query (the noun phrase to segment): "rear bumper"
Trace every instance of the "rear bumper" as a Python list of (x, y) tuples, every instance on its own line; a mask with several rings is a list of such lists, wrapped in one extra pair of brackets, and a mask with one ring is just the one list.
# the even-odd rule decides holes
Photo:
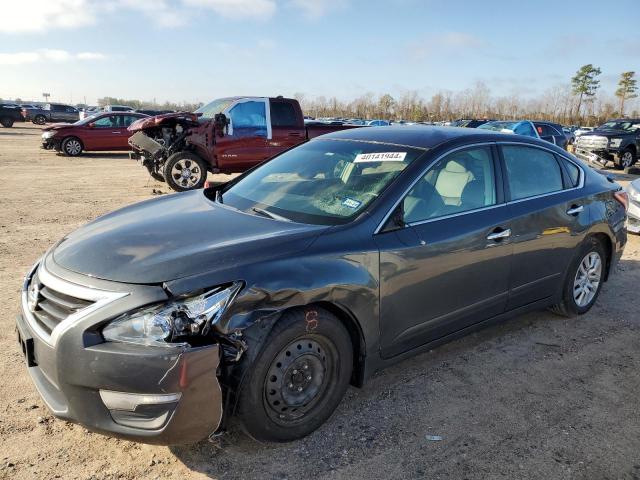
[(217, 374), (220, 357), (220, 347), (216, 344), (199, 347), (153, 347), (113, 342), (104, 342), (82, 324), (86, 320), (78, 319), (54, 340), (42, 336), (29, 310), (27, 296), (23, 294), (22, 312), (16, 317), (16, 328), (19, 344), (24, 354), (28, 373), (47, 407), (58, 418), (82, 425), (91, 431), (138, 442), (165, 445), (193, 443), (203, 439), (218, 429), (223, 416), (223, 398)]

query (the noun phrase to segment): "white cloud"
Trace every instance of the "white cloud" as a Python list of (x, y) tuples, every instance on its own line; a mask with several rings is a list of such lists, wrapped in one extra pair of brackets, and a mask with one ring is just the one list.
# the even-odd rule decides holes
[(71, 29), (95, 24), (96, 4), (88, 0), (9, 0), (4, 2), (1, 8), (2, 14), (2, 21), (0, 21), (0, 33), (21, 33), (44, 32), (56, 28)]
[(28, 52), (0, 53), (0, 65), (19, 65), (30, 64), (40, 62), (55, 62), (60, 63), (74, 61), (88, 61), (105, 59), (107, 55), (97, 52), (88, 52), (72, 53), (65, 50), (53, 49), (41, 49), (36, 51)]
[(331, 11), (346, 7), (347, 0), (290, 0), (289, 3), (296, 8), (302, 11), (304, 15), (308, 18), (314, 19), (322, 17)]
[(195, 7), (201, 7), (210, 9), (222, 16), (230, 18), (239, 18), (248, 17), (269, 19), (275, 13), (276, 9), (276, 4), (275, 0), (182, 0), (185, 5)]
[(119, 0), (119, 5), (125, 8), (141, 12), (152, 20), (157, 26), (171, 28), (185, 25), (188, 21), (189, 15), (184, 8), (177, 8), (166, 0)]

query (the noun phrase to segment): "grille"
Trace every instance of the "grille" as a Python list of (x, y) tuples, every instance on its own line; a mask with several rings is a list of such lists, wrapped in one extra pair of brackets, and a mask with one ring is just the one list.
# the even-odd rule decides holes
[(35, 320), (43, 330), (50, 335), (54, 328), (69, 316), (93, 304), (94, 302), (70, 296), (57, 291), (41, 283), (36, 272), (33, 276), (28, 289), (28, 306)]
[(601, 149), (606, 148), (608, 144), (608, 140), (606, 137), (594, 135), (583, 135), (578, 138), (577, 142), (577, 146), (588, 149), (591, 148)]

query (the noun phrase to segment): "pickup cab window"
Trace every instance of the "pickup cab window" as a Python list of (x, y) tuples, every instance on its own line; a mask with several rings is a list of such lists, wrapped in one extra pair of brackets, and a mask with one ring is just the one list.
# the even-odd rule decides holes
[(271, 101), (270, 104), (272, 127), (295, 127), (299, 125), (298, 119), (293, 104), (288, 102), (276, 101)]
[(232, 132), (233, 137), (248, 137), (259, 136), (268, 137), (265, 102), (259, 101), (247, 101), (236, 104), (229, 112), (231, 124)]

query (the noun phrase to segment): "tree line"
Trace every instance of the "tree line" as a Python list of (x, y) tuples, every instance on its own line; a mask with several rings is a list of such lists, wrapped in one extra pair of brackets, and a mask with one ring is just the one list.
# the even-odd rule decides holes
[(185, 102), (179, 103), (171, 102), (157, 103), (154, 101), (145, 101), (133, 99), (125, 99), (106, 96), (98, 99), (98, 106), (103, 107), (107, 105), (123, 105), (132, 107), (137, 110), (160, 110), (183, 111), (193, 111), (203, 105), (202, 103), (191, 103)]
[(536, 97), (527, 97), (517, 94), (502, 96), (492, 96), (490, 89), (484, 82), (476, 82), (473, 87), (459, 92), (444, 90), (437, 92), (428, 99), (423, 98), (415, 91), (408, 91), (396, 98), (386, 93), (378, 96), (371, 93), (364, 94), (350, 101), (343, 101), (336, 98), (320, 96), (311, 98), (301, 93), (294, 94), (302, 105), (304, 113), (315, 117), (378, 118), (389, 120), (428, 121), (443, 121), (464, 118), (519, 119), (524, 118), (554, 121), (563, 124), (597, 125), (610, 118), (623, 116), (640, 117), (640, 104), (636, 101), (638, 89), (636, 76), (634, 71), (623, 72), (620, 76), (618, 87), (613, 96), (600, 91), (600, 68), (589, 64), (581, 67), (571, 79), (570, 83), (552, 87)]

